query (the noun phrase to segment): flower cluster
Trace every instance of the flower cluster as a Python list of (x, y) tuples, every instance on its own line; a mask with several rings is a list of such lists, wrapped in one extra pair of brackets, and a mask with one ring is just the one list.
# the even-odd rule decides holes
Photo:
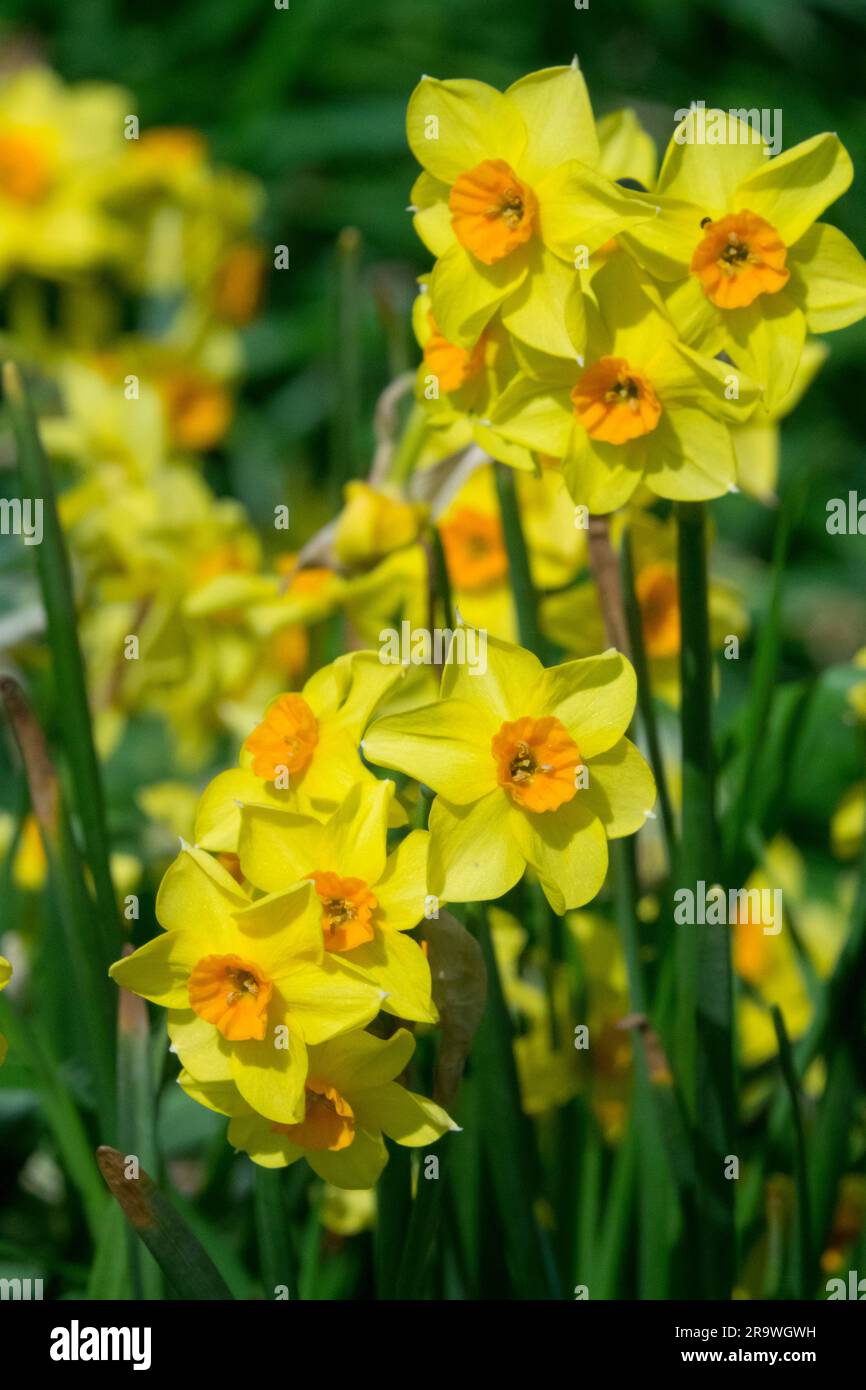
[[(764, 141), (734, 114), (689, 112), (674, 132), (656, 178), (653, 145), (630, 111), (615, 112), (596, 128), (582, 74), (576, 64), (530, 74), (502, 94), (480, 82), (423, 80), (410, 98), (408, 140), (424, 170), (412, 192), (416, 229), (436, 259), (415, 324), (425, 357), (418, 387), (440, 429), (459, 420), (480, 446), (517, 468), (557, 459), (575, 502), (599, 513), (613, 512), (639, 494), (678, 500), (709, 500), (739, 486), (765, 497), (773, 491), (775, 469), (757, 454), (753, 435), (790, 410), (821, 357), (806, 335), (847, 327), (866, 313), (866, 262), (840, 230), (816, 220), (852, 181), (851, 161), (836, 135), (819, 135), (771, 159)], [(710, 123), (721, 136), (709, 144), (700, 137)]]

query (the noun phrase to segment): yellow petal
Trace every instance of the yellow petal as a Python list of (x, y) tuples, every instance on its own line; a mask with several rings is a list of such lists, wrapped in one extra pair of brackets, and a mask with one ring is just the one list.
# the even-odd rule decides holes
[(529, 74), (510, 86), (505, 93), (507, 100), (519, 110), (525, 122), (528, 137), (520, 161), (520, 175), (532, 183), (560, 164), (577, 159), (593, 167), (598, 159), (598, 143), (590, 100), (583, 74), (576, 65), (549, 68)]
[(525, 248), (519, 248), (493, 265), (484, 265), (475, 258), (458, 242), (437, 261), (430, 279), (430, 292), (433, 316), (443, 336), (453, 344), (471, 350), (498, 308), (522, 284), (528, 273), (529, 259)]
[(114, 963), (109, 972), (116, 984), (167, 1008), (185, 1008), (189, 1005), (188, 984), (189, 974), (202, 954), (200, 939), (188, 932), (174, 930), (161, 934), (128, 956)]
[(265, 1168), (282, 1168), (305, 1157), (305, 1150), (291, 1142), (285, 1134), (273, 1131), (272, 1121), (248, 1112), (234, 1118), (229, 1123), (227, 1136), (229, 1144), (236, 1149), (247, 1153), (252, 1161)]
[(514, 167), (526, 143), (526, 128), (518, 108), (496, 89), (482, 82), (466, 79), (442, 81), (425, 76), (410, 95), (407, 113), (407, 134), (410, 147), (419, 163), (436, 177), (450, 184), (462, 173), (470, 170), (484, 160), (503, 159)]
[(764, 408), (772, 414), (790, 390), (800, 362), (806, 335), (805, 315), (787, 289), (772, 295), (763, 295), (751, 305), (726, 312), (724, 320), (732, 357), (763, 390)]
[[(473, 719), (479, 726), (479, 735), (487, 755), (493, 760), (487, 735), (494, 736), (502, 721), (519, 718), (534, 704), (543, 675), (543, 667), (535, 655), (516, 644), (508, 643), (488, 633), (486, 647), (486, 671), (480, 661), (475, 667), (463, 662), (447, 661), (443, 672), (441, 692), (443, 699), (453, 699), (474, 705)], [(458, 801), (462, 799), (442, 790), (449, 800)], [(479, 721), (484, 718), (483, 729)]]
[(829, 332), (846, 327), (862, 318), (866, 312), (866, 261), (851, 241), (838, 229), (828, 224), (816, 223), (798, 242), (789, 259), (790, 268), (810, 331), (818, 333)]
[(423, 171), (413, 186), (410, 197), (411, 206), (416, 209), (412, 224), (421, 240), (434, 257), (444, 255), (456, 242), (451, 223), (451, 213), (448, 205), (449, 185)]
[(308, 815), (266, 807), (246, 805), (241, 809), (238, 853), (244, 875), (256, 888), (270, 894), (284, 890), (319, 867), (325, 822)]
[(356, 1093), (372, 1087), (379, 1087), (391, 1081), (405, 1070), (415, 1050), (415, 1038), (408, 1029), (399, 1028), (386, 1040), (362, 1031), (349, 1033), (333, 1039), (310, 1050), (311, 1067), (315, 1074), (326, 1076), (333, 1082), (339, 1092), (354, 1099)]
[(249, 1107), (240, 1095), (233, 1080), (209, 1081), (200, 1081), (193, 1077), (190, 1071), (183, 1069), (177, 1079), (180, 1086), (193, 1100), (217, 1113), (229, 1116), (249, 1114)]
[(285, 1036), (286, 1046), (275, 1047), (275, 1038), (234, 1042), (231, 1046), (231, 1060), (232, 1076), (241, 1095), (254, 1110), (271, 1121), (287, 1124), (298, 1123), (304, 1118), (305, 1110), (304, 1084), (307, 1076), (307, 1048), (294, 1029), (287, 1029)]
[[(719, 217), (728, 211), (735, 211), (734, 201), (740, 184), (754, 171), (765, 168), (767, 160), (762, 139), (753, 142), (753, 132), (749, 125), (723, 111), (710, 109), (705, 111), (692, 110), (678, 126), (668, 146), (658, 180), (658, 192), (691, 202), (701, 208), (701, 216)], [(724, 136), (724, 143), (712, 143), (706, 138), (712, 134)]]
[(724, 495), (732, 489), (736, 475), (736, 463), (730, 431), (724, 423), (701, 409), (679, 406), (665, 411), (657, 428), (647, 440), (647, 466), (644, 480), (657, 495), (678, 500), (704, 500)]
[(299, 962), (321, 963), (324, 953), (321, 920), (321, 905), (313, 883), (305, 880), (288, 889), (260, 899), (235, 917), (238, 933), (234, 949), (243, 957), (248, 954), (268, 979), (280, 984), (286, 975), (296, 969)]
[(215, 1027), (202, 1018), (190, 1007), (169, 1010), (167, 1026), (173, 1049), (180, 1059), (182, 1066), (203, 1083), (219, 1083), (230, 1082), (232, 1077), (231, 1049), (234, 1044), (227, 1042)]
[(497, 729), (487, 710), (462, 700), (445, 700), (411, 711), (386, 717), (375, 722), (365, 736), (363, 747), (366, 760), (378, 765), (398, 769), (460, 804), (476, 801), (496, 783), (496, 767), (489, 745)]
[(547, 247), (573, 267), (579, 250), (585, 248), (590, 256), (612, 238), (655, 217), (657, 204), (620, 186), (577, 161), (573, 160), (560, 166), (536, 186), (542, 239)]
[(521, 878), (524, 867), (524, 858), (508, 827), (509, 799), (499, 786), (472, 806), (456, 806), (438, 797), (431, 807), (429, 825), (431, 834), (430, 871), (431, 888), (440, 897), (452, 902), (484, 901), (500, 897)]
[(741, 206), (747, 208), (766, 220), (778, 231), (784, 243), (789, 247), (796, 243), (827, 207), (841, 196), (852, 183), (853, 174), (851, 159), (837, 135), (824, 132), (785, 151), (755, 170), (739, 187), (738, 196)]
[(591, 513), (605, 514), (623, 506), (631, 499), (642, 480), (647, 460), (646, 439), (639, 438), (618, 446), (590, 439), (581, 428), (575, 427), (572, 432), (571, 440), (563, 460), (563, 474), (570, 494), (576, 504), (583, 506)]
[(578, 796), (552, 813), (533, 814), (512, 807), (512, 831), (527, 861), (535, 869), (546, 897), (557, 914), (585, 905), (600, 892), (607, 872), (608, 858), (607, 841), (603, 827), (590, 805)]
[(346, 1189), (366, 1189), (375, 1185), (388, 1160), (387, 1151), (381, 1137), (374, 1137), (357, 1128), (352, 1144), (339, 1151), (308, 1151), (304, 1154), (310, 1166), (319, 1177), (334, 1186)]
[(324, 859), (314, 868), (334, 871), (345, 877), (358, 877), (369, 885), (375, 884), (384, 872), (389, 811), (395, 787), (393, 781), (386, 779), (356, 784), (336, 812), (325, 824), (322, 845)]
[(249, 905), (249, 898), (215, 858), (194, 847), (185, 846), (164, 875), (157, 897), (155, 914), (165, 930), (181, 930), (196, 937), (210, 952), (229, 947), (225, 944), (234, 934), (233, 915)]
[(588, 762), (589, 785), (579, 795), (584, 797), (592, 807), (602, 824), (608, 838), (616, 838), (636, 832), (644, 825), (647, 813), (652, 810), (656, 797), (654, 778), (647, 763), (639, 751), (626, 737), (620, 742)]
[(564, 456), (572, 433), (573, 415), (569, 399), (569, 391), (580, 371), (576, 364), (566, 363), (569, 379), (568, 385), (541, 381), (521, 372), (510, 382), (496, 402), (492, 415), (493, 424), (508, 438), (527, 448), (559, 458)]
[(381, 1002), (380, 989), (344, 967), (341, 962), (326, 957), (319, 966), (303, 961), (280, 979), (280, 992), (293, 1024), (309, 1045), (323, 1042), (341, 1033), (366, 1026), (378, 1012)]
[(384, 995), (381, 1002), (382, 1009), (400, 1018), (421, 1022), (434, 1023), (438, 1021), (438, 1013), (431, 997), (431, 975), (427, 959), (418, 943), (411, 937), (398, 932), (380, 929), (376, 931), (373, 941), (367, 942), (346, 954), (347, 963), (363, 972)]
[(391, 932), (412, 929), (424, 916), (427, 893), (427, 869), (430, 837), (428, 832), (419, 829), (410, 832), (389, 856), (382, 877), (375, 881), (374, 891), (383, 923)]
[(248, 769), (236, 768), (220, 773), (208, 784), (199, 801), (196, 814), (195, 841), (200, 848), (216, 852), (236, 852), (240, 825), (239, 802), (260, 801), (266, 799), (265, 784)]
[(406, 1089), (394, 1082), (366, 1091), (356, 1106), (356, 1114), (365, 1128), (377, 1127), (398, 1144), (415, 1147), (434, 1142), (445, 1133), (458, 1128), (445, 1111), (433, 1101)]
[[(511, 334), (538, 350), (570, 358), (582, 348), (583, 333), (574, 342), (576, 320), (573, 312), (566, 327), (566, 307), (570, 292), (579, 276), (572, 263), (566, 263), (539, 241), (533, 241), (527, 249), (529, 272), (523, 282), (509, 297), (502, 310), (501, 321)], [(578, 294), (576, 301), (578, 307), (583, 301)]]
[(597, 167), (599, 171), (614, 180), (629, 178), (641, 183), (645, 188), (651, 188), (654, 182), (658, 163), (655, 142), (643, 128), (634, 110), (624, 108), (609, 113), (597, 122), (597, 131), (600, 153)]
[(585, 758), (595, 758), (611, 749), (624, 735), (632, 718), (636, 701), (636, 680), (634, 670), (629, 661), (618, 652), (611, 650), (604, 654), (563, 663), (545, 672), (541, 713), (554, 715), (560, 719), (576, 742)]

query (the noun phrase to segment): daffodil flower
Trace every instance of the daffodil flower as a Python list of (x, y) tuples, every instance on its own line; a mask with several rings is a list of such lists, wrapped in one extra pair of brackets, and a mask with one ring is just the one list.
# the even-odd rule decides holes
[(200, 801), (195, 831), (197, 845), (208, 850), (235, 852), (240, 824), (239, 804), (281, 806), (314, 815), (326, 814), (339, 804), (356, 782), (372, 783), (375, 779), (361, 761), (359, 750), (362, 732), (377, 704), (402, 676), (402, 667), (383, 664), (374, 651), (348, 653), (314, 674), (299, 693), (284, 693), (270, 703), (264, 718), (244, 742), (239, 768), (221, 773), (208, 785)]
[(443, 1109), (432, 1101), (405, 1089), (394, 1080), (408, 1065), (415, 1047), (414, 1037), (402, 1028), (385, 1041), (365, 1032), (356, 1032), (309, 1049), (310, 1070), (305, 1089), (305, 1108), (302, 1118), (294, 1124), (274, 1123), (248, 1107), (228, 1074), (200, 1079), (183, 1072), (178, 1081), (188, 1095), (211, 1109), (231, 1117), (228, 1133), (229, 1142), (261, 1166), (279, 1169), (304, 1158), (318, 1176), (337, 1187), (349, 1189), (372, 1188), (388, 1161), (383, 1135), (402, 1145), (416, 1147), (433, 1143), (446, 1132), (458, 1128)]
[(406, 123), (410, 147), (425, 170), (411, 191), (417, 232), (437, 259), (430, 281), (432, 310), (438, 329), (448, 342), (472, 351), (497, 309), (508, 332), (541, 350), (568, 353), (571, 349), (562, 320), (565, 300), (576, 279), (581, 249), (589, 255), (622, 230), (656, 214), (655, 205), (645, 204), (594, 170), (600, 152), (584, 78), (575, 64), (528, 74), (503, 93), (479, 81), (441, 81), (425, 76), (410, 97)]
[(303, 1118), (308, 1046), (368, 1024), (380, 1009), (381, 991), (324, 949), (319, 901), (312, 883), (304, 883), (282, 900), (279, 930), (266, 932), (244, 922), (252, 901), (231, 875), (207, 854), (186, 845), (163, 879), (157, 901), (157, 917), (166, 931), (111, 967), (110, 974), (117, 984), (169, 1009), (169, 1033), (183, 1065), (201, 1080), (228, 1072), (251, 1107), (274, 1121), (293, 1124)]
[(650, 283), (627, 255), (618, 253), (596, 274), (593, 283), (599, 309), (589, 309), (585, 365), (544, 354), (525, 353), (526, 370), (503, 393), (493, 411), (493, 422), (507, 436), (533, 449), (563, 459), (563, 471), (574, 501), (597, 513), (611, 512), (629, 501), (641, 482), (662, 498), (702, 500), (722, 495), (735, 487), (736, 463), (728, 422), (747, 419), (754, 408), (758, 390), (734, 367), (685, 347)]
[(430, 884), (434, 893), (454, 902), (496, 899), (518, 882), (527, 864), (534, 869), (555, 912), (587, 903), (602, 887), (608, 864), (607, 840), (633, 833), (642, 825), (655, 800), (654, 780), (642, 756), (625, 736), (636, 701), (635, 675), (629, 662), (616, 652), (544, 669), (533, 654), (488, 635), (486, 672), (449, 662), (444, 668), (439, 702), (374, 722), (364, 739), (364, 752), (369, 761), (406, 772), (438, 793), (430, 812)]
[(807, 329), (820, 334), (845, 327), (866, 315), (866, 261), (839, 229), (816, 220), (850, 185), (853, 173), (850, 157), (835, 134), (819, 134), (773, 158), (749, 126), (723, 111), (702, 112), (707, 126), (725, 137), (721, 143), (699, 142), (698, 112), (690, 112), (672, 136), (656, 186), (662, 210), (658, 220), (628, 230), (624, 239), (654, 276), (669, 284), (669, 310), (689, 343), (715, 354), (723, 348), (762, 388), (765, 407), (773, 411), (789, 390), (801, 356)]
[(431, 973), (421, 947), (406, 933), (423, 918), (428, 905), (426, 876), (429, 835), (423, 830), (414, 830), (387, 856), (387, 830), (393, 782), (355, 785), (337, 811), (325, 822), (280, 809), (258, 806), (242, 807), (238, 852), (242, 873), (251, 884), (266, 893), (241, 918), (248, 929), (279, 929), (287, 898), (300, 880), (313, 879), (320, 906), (324, 950), (360, 971), (384, 993), (382, 1008), (402, 1018), (433, 1023), (439, 1018), (431, 997)]
[[(0, 955), (0, 992), (6, 987), (12, 978), (12, 967), (9, 961)], [(2, 1065), (7, 1054), (8, 1046), (5, 1036), (0, 1033), (0, 1065)]]

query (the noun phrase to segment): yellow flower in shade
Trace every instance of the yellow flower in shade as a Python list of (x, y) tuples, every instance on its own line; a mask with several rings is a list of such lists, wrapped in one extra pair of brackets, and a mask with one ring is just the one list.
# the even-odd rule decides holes
[[(471, 349), (447, 341), (433, 317), (429, 293), (423, 287), (413, 305), (413, 329), (423, 355), (417, 371), (416, 398), (424, 405), (429, 429), (437, 435), (445, 453), (453, 452), (473, 441), (489, 455), (518, 469), (535, 470), (529, 452), (506, 440), (490, 427), (489, 418), (493, 402), (518, 368), (510, 334), (497, 320), (490, 321)], [(422, 453), (417, 466), (423, 467), (425, 461)]]
[(817, 334), (845, 327), (866, 315), (866, 263), (852, 243), (836, 228), (816, 220), (849, 186), (853, 172), (850, 158), (835, 134), (820, 134), (771, 159), (767, 145), (748, 126), (726, 112), (690, 111), (673, 135), (656, 185), (662, 214), (653, 222), (628, 229), (624, 239), (651, 273), (669, 285), (668, 307), (688, 342), (713, 354), (723, 349), (762, 387), (765, 407), (775, 412), (791, 388), (808, 329)]
[[(12, 967), (9, 961), (0, 955), (0, 992), (6, 987), (12, 978)], [(4, 1063), (8, 1048), (7, 1039), (0, 1033), (0, 1065)]]
[(734, 488), (736, 466), (729, 422), (747, 419), (757, 399), (756, 389), (730, 366), (686, 347), (659, 304), (657, 293), (628, 256), (613, 256), (592, 280), (599, 310), (588, 309), (585, 366), (564, 357), (524, 353), (526, 368), (501, 395), (493, 411), (493, 424), (508, 437), (540, 453), (563, 459), (563, 472), (574, 501), (594, 512), (609, 512), (629, 502), (641, 483), (658, 496), (683, 500), (700, 500), (719, 496)]
[(741, 491), (765, 503), (775, 504), (780, 461), (779, 422), (794, 410), (826, 360), (828, 349), (822, 342), (811, 338), (806, 340), (801, 358), (789, 390), (769, 412), (757, 411), (744, 423), (735, 425), (732, 430), (737, 469), (737, 484)]
[(489, 914), (493, 946), (507, 1004), (517, 1020), (513, 1045), (520, 1087), (522, 1107), (526, 1114), (538, 1115), (564, 1104), (579, 1091), (580, 1077), (569, 1010), (569, 990), (564, 968), (551, 962), (539, 962), (536, 951), (530, 954), (529, 971), (524, 970), (528, 934), (510, 913), (491, 907)]
[(282, 694), (272, 701), (259, 725), (251, 732), (242, 749), (240, 767), (219, 774), (203, 792), (196, 821), (196, 844), (205, 849), (235, 852), (240, 822), (239, 803), (283, 807), (313, 815), (325, 815), (338, 805), (356, 782), (374, 783), (376, 779), (362, 764), (359, 749), (363, 731), (376, 706), (401, 677), (402, 668), (381, 663), (377, 652), (350, 652), (314, 674), (299, 693)]
[(334, 814), (325, 822), (280, 809), (257, 806), (242, 807), (238, 853), (241, 870), (251, 885), (265, 893), (244, 918), (249, 925), (278, 926), (286, 897), (300, 880), (313, 879), (320, 906), (324, 950), (357, 969), (383, 991), (382, 1009), (412, 1021), (435, 1022), (438, 1016), (431, 998), (431, 974), (423, 949), (407, 934), (424, 917), (427, 904), (427, 860), (429, 835), (414, 829), (389, 856), (386, 841), (393, 782), (386, 781), (354, 786)]
[(405, 1089), (394, 1080), (406, 1068), (414, 1050), (414, 1037), (402, 1028), (385, 1041), (365, 1032), (355, 1032), (310, 1048), (304, 1113), (297, 1123), (275, 1123), (253, 1110), (244, 1100), (229, 1075), (213, 1075), (199, 1081), (186, 1072), (179, 1079), (185, 1092), (201, 1103), (232, 1118), (228, 1131), (229, 1142), (261, 1166), (278, 1169), (304, 1158), (317, 1175), (342, 1190), (372, 1188), (388, 1161), (383, 1133), (398, 1144), (416, 1147), (429, 1144), (456, 1127), (444, 1110), (430, 1100)]
[(339, 563), (347, 568), (366, 568), (390, 553), (416, 541), (426, 519), (426, 507), (403, 500), (397, 493), (393, 495), (362, 480), (348, 483), (344, 491), (345, 505), (337, 519), (333, 545), (334, 554)]
[(322, 1195), (319, 1213), (321, 1223), (328, 1232), (338, 1237), (347, 1237), (356, 1235), (375, 1226), (377, 1210), (375, 1191), (371, 1189), (347, 1190), (326, 1184)]
[(201, 1080), (230, 1075), (249, 1104), (272, 1120), (293, 1124), (303, 1118), (308, 1046), (368, 1024), (380, 1008), (381, 991), (345, 967), (339, 956), (324, 951), (320, 907), (313, 884), (305, 883), (283, 898), (279, 922), (263, 932), (248, 894), (218, 862), (199, 850), (186, 846), (161, 881), (156, 912), (165, 932), (111, 967), (112, 978), (121, 986), (169, 1009), (169, 1034), (183, 1065)]
[(651, 189), (655, 182), (658, 163), (656, 147), (652, 137), (644, 130), (635, 111), (629, 108), (623, 108), (609, 113), (597, 122), (597, 134), (599, 146), (599, 158), (597, 168), (601, 173), (614, 180), (627, 179), (640, 184), (645, 189)]
[(479, 81), (422, 79), (411, 96), (407, 116), (408, 143), (425, 170), (412, 190), (416, 230), (438, 261), (429, 280), (432, 311), (438, 330), (448, 342), (472, 351), (498, 309), (504, 326), (516, 337), (546, 351), (571, 352), (562, 317), (566, 297), (576, 282), (580, 248), (591, 254), (623, 228), (655, 215), (655, 206), (642, 202), (593, 169), (598, 160), (598, 145), (585, 81), (576, 64), (528, 74), (503, 94)]
[[(474, 472), (441, 514), (438, 523), (455, 608), (464, 622), (511, 642), (517, 639), (517, 621), (507, 553), (504, 542), (493, 469), (485, 465)], [(575, 511), (560, 471), (550, 468), (536, 473), (516, 472), (515, 481), (532, 577), (537, 589), (555, 588), (573, 579), (586, 563), (586, 531), (575, 526)]]
[[(681, 630), (676, 526), (673, 518), (663, 522), (645, 512), (629, 518), (635, 594), (641, 613), (643, 639), (653, 693), (674, 707), (679, 707)], [(591, 579), (542, 599), (540, 608), (543, 631), (566, 651), (582, 657), (597, 651), (604, 641), (604, 625), (596, 585)], [(713, 578), (709, 584), (710, 639), (713, 651), (722, 651), (729, 637), (741, 638), (749, 629), (749, 617), (735, 586)]]
[[(741, 1057), (745, 1066), (757, 1066), (778, 1054), (778, 1044), (769, 1008), (775, 1003), (781, 1009), (790, 1038), (797, 1039), (805, 1032), (814, 1014), (803, 962), (791, 936), (790, 918), (783, 912), (781, 924), (775, 911), (776, 904), (787, 903), (795, 911), (801, 946), (813, 972), (822, 980), (830, 975), (844, 940), (845, 916), (838, 904), (808, 901), (803, 859), (790, 841), (779, 835), (766, 847), (764, 861), (744, 885), (749, 896), (738, 905), (737, 921), (733, 924), (733, 964), (737, 975), (750, 987), (741, 993), (736, 1011)], [(775, 901), (770, 895), (778, 890), (782, 896)], [(773, 912), (764, 911), (772, 903)]]
[(372, 762), (403, 771), (438, 792), (430, 811), (430, 887), (436, 895), (459, 902), (498, 898), (520, 879), (527, 864), (534, 869), (555, 912), (586, 904), (601, 888), (608, 866), (607, 840), (633, 833), (641, 826), (655, 799), (654, 780), (642, 756), (625, 736), (636, 700), (635, 675), (629, 663), (616, 651), (545, 670), (531, 652), (487, 636), (486, 671), (449, 662), (444, 668), (439, 702), (376, 721), (365, 736), (363, 753)]

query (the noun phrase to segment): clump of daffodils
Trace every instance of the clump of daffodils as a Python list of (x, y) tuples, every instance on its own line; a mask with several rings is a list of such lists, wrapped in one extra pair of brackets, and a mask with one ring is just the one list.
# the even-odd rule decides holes
[[(156, 904), (163, 933), (111, 968), (117, 983), (167, 1008), (170, 1037), (182, 1067), (180, 1083), (191, 1098), (230, 1117), (229, 1140), (264, 1166), (282, 1166), (305, 1156), (317, 1174), (338, 1187), (370, 1187), (387, 1161), (383, 1134), (402, 1144), (427, 1145), (454, 1125), (441, 1107), (397, 1083), (415, 1048), (409, 1028), (374, 1024), (380, 1014), (415, 1025), (438, 1023), (426, 950), (414, 933), (435, 904), (500, 898), (531, 866), (557, 913), (581, 906), (597, 894), (606, 876), (608, 839), (633, 833), (650, 813), (655, 794), (651, 772), (625, 734), (635, 705), (635, 674), (618, 652), (545, 669), (529, 652), (497, 641), (488, 650), (488, 670), (474, 678), (454, 662), (446, 663), (439, 698), (423, 706), (402, 690), (403, 668), (383, 666), (375, 652), (356, 652), (320, 670), (301, 692), (274, 699), (243, 745), (239, 769), (221, 774), (205, 792), (198, 813), (199, 845), (185, 845), (165, 875)], [(397, 768), (436, 792), (427, 829), (407, 829), (404, 814), (393, 814), (395, 784), (364, 767), (360, 752), (370, 764)]]

